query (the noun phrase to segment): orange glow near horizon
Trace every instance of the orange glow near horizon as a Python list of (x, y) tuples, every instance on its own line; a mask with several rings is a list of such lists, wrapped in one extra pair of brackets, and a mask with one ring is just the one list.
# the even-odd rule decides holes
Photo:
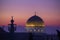
[[(60, 19), (59, 18), (56, 19), (56, 17), (53, 17), (51, 16), (50, 18), (48, 16), (42, 16), (42, 17), (40, 16), (44, 20), (45, 25), (59, 25), (60, 22), (59, 21)], [(28, 20), (31, 16), (25, 16), (26, 17), (14, 16), (14, 20), (16, 25), (17, 24), (17, 25), (25, 25), (27, 20)], [(10, 20), (11, 20), (11, 16), (4, 16), (4, 17), (1, 17), (0, 23), (1, 22), (0, 25), (8, 25), (10, 23)], [(53, 18), (55, 18), (53, 19)], [(39, 16), (39, 15), (38, 15)]]

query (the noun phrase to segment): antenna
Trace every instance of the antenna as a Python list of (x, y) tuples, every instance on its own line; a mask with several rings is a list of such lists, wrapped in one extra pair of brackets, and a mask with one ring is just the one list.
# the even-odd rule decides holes
[(36, 15), (36, 10), (35, 12), (35, 17)]

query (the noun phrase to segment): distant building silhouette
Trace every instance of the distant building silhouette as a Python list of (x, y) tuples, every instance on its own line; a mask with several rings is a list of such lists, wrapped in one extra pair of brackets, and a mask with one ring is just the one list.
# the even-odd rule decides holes
[(4, 29), (0, 27), (0, 33), (5, 33)]
[(14, 24), (13, 16), (10, 18), (12, 18), (10, 22), (12, 23), (7, 25), (9, 25), (8, 29), (10, 33), (14, 33), (16, 29), (17, 28), (13, 26), (17, 24)]

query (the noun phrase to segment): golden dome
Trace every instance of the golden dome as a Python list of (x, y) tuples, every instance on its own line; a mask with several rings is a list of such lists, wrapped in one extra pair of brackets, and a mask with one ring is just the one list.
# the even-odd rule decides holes
[(35, 15), (31, 17), (27, 20), (26, 27), (30, 27), (28, 28), (33, 27), (44, 27), (44, 22), (39, 16)]

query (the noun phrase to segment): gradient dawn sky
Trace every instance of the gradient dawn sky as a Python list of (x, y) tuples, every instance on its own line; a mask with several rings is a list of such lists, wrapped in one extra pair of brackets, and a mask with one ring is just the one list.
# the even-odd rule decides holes
[(35, 15), (35, 10), (37, 12), (36, 15), (37, 15), (43, 19), (45, 23), (45, 25), (56, 26), (60, 26), (59, 22), (60, 24), (60, 12), (59, 7), (60, 9), (59, 5), (60, 7), (60, 1), (58, 0), (0, 0), (0, 25), (8, 25), (10, 23), (11, 17), (12, 16), (14, 16), (15, 23), (18, 25), (25, 25), (27, 20), (32, 16)]

